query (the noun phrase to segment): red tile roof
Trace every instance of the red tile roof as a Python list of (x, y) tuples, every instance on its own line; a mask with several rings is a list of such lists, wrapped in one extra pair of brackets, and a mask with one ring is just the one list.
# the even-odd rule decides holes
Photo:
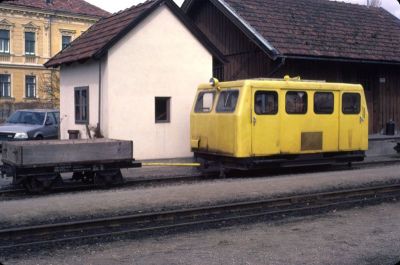
[(9, 5), (27, 7), (44, 10), (51, 11), (56, 11), (69, 13), (86, 15), (90, 16), (99, 17), (106, 17), (112, 14), (106, 11), (83, 0), (52, 0), (52, 3), (47, 4), (45, 0), (4, 0), (0, 2), (0, 3)]
[[(269, 50), (277, 56), (344, 58), (358, 60), (366, 60), (396, 62), (400, 62), (400, 20), (381, 8), (370, 7), (354, 4), (324, 0), (210, 0), (215, 6), (229, 14), (226, 10), (233, 9), (233, 15), (228, 15), (231, 20), (235, 20), (235, 15), (255, 29), (256, 34), (248, 30), (249, 34), (257, 35), (266, 41), (273, 47)], [(196, 0), (187, 0), (183, 5), (184, 10), (196, 13), (196, 9), (190, 10)]]
[(97, 59), (104, 55), (108, 50), (111, 47), (144, 19), (161, 5), (166, 4), (175, 14), (184, 23), (188, 23), (191, 25), (186, 25), (199, 40), (219, 58), (223, 57), (201, 32), (188, 20), (183, 12), (174, 4), (172, 0), (150, 0), (148, 1), (137, 5), (122, 11), (111, 16), (100, 20), (95, 24), (91, 26), (88, 30), (75, 40), (66, 48), (49, 60), (45, 65), (47, 67), (56, 67), (62, 64), (70, 63), (78, 61), (84, 61), (91, 58)]

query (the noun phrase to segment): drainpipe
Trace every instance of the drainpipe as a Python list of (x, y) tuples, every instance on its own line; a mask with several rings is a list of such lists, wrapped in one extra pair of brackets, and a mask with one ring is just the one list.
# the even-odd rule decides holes
[(101, 94), (102, 88), (102, 65), (101, 67), (102, 61), (100, 57), (99, 62), (99, 74), (98, 87), (99, 85), (98, 92), (98, 122), (96, 132), (96, 137), (102, 137), (101, 134), (101, 100), (102, 92)]
[(272, 75), (276, 73), (280, 68), (284, 66), (286, 59), (285, 57), (279, 57), (280, 61), (278, 65), (267, 74), (267, 77), (272, 77)]
[(52, 21), (53, 15), (50, 15), (49, 18), (49, 44), (48, 42), (49, 48), (49, 58), (53, 57), (52, 56), (52, 51), (51, 53), (52, 49)]

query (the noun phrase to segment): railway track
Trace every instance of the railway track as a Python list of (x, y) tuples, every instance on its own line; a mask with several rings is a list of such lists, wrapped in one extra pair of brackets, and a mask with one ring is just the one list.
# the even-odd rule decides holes
[(165, 233), (183, 230), (215, 227), (232, 225), (249, 221), (268, 220), (290, 216), (320, 213), (335, 209), (345, 209), (358, 205), (363, 206), (388, 201), (398, 200), (400, 196), (400, 184), (394, 185), (378, 186), (360, 189), (342, 190), (331, 192), (308, 194), (254, 201), (238, 202), (226, 204), (159, 212), (154, 212), (105, 218), (45, 225), (15, 228), (0, 230), (0, 253), (14, 253), (45, 245), (52, 246), (74, 242), (96, 242), (100, 240), (110, 240), (117, 238), (152, 235), (161, 232)]
[[(185, 184), (202, 181), (206, 181), (217, 177), (212, 175), (209, 176), (193, 175), (191, 176), (186, 176), (182, 177), (178, 176), (166, 177), (154, 177), (130, 180), (125, 181), (123, 184), (112, 186), (114, 188), (141, 187), (147, 186), (162, 185), (185, 183)], [(267, 173), (259, 171), (247, 172), (246, 173), (248, 177), (271, 177), (290, 173), (291, 174), (299, 174), (319, 172), (334, 171), (349, 169), (349, 167), (345, 165), (336, 165), (338, 166), (328, 168), (324, 167), (314, 167), (308, 168), (302, 167), (294, 172), (288, 168), (284, 168)], [(64, 192), (76, 192), (100, 189), (104, 189), (105, 187), (101, 185), (85, 184), (67, 181), (61, 186), (53, 187), (51, 191), (43, 194), (39, 194), (40, 196)], [(0, 189), (0, 201), (8, 200), (18, 198), (24, 198), (27, 196), (32, 196), (32, 194), (28, 194), (26, 190), (21, 188), (14, 188), (8, 187), (4, 189)], [(355, 163), (351, 169), (356, 169), (365, 168), (382, 165), (400, 164), (400, 159), (398, 160), (374, 161), (369, 162)], [(239, 178), (244, 177), (242, 172), (232, 174), (232, 178)]]
[[(0, 189), (0, 201), (8, 200), (18, 198), (24, 198), (27, 196), (41, 196), (58, 193), (64, 192), (76, 192), (83, 191), (100, 189), (104, 189), (105, 187), (101, 185), (89, 184), (85, 185), (80, 183), (68, 182), (70, 181), (64, 183), (64, 185), (52, 188), (52, 190), (46, 193), (42, 194), (29, 194), (25, 189), (17, 188), (12, 188)], [(113, 188), (142, 187), (154, 185), (162, 185), (197, 182), (209, 180), (210, 179), (198, 176), (186, 176), (184, 177), (171, 177), (149, 178), (130, 180), (127, 181), (122, 184), (118, 185), (110, 186)]]

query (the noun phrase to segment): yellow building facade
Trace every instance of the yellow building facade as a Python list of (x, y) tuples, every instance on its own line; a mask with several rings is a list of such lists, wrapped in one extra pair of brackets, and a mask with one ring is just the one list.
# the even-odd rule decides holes
[[(59, 75), (58, 70), (52, 70), (46, 69), (43, 65), (46, 61), (59, 52), (72, 41), (78, 37), (100, 18), (100, 16), (91, 16), (62, 11), (54, 10), (54, 6), (52, 0), (48, 10), (42, 6), (38, 8), (30, 6), (15, 5), (9, 4), (6, 1), (0, 4), (0, 105), (12, 102), (41, 102), (58, 101), (57, 94), (59, 90)], [(54, 105), (58, 105), (58, 102), (54, 102)], [(108, 13), (100, 9), (101, 12)]]

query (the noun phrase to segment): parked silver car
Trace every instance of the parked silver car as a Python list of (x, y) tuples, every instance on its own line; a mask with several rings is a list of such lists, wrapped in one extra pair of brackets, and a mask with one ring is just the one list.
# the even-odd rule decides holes
[(5, 141), (26, 140), (58, 139), (59, 135), (59, 111), (51, 109), (34, 109), (32, 110), (19, 110), (15, 112), (7, 119), (5, 123), (0, 124), (0, 144)]

